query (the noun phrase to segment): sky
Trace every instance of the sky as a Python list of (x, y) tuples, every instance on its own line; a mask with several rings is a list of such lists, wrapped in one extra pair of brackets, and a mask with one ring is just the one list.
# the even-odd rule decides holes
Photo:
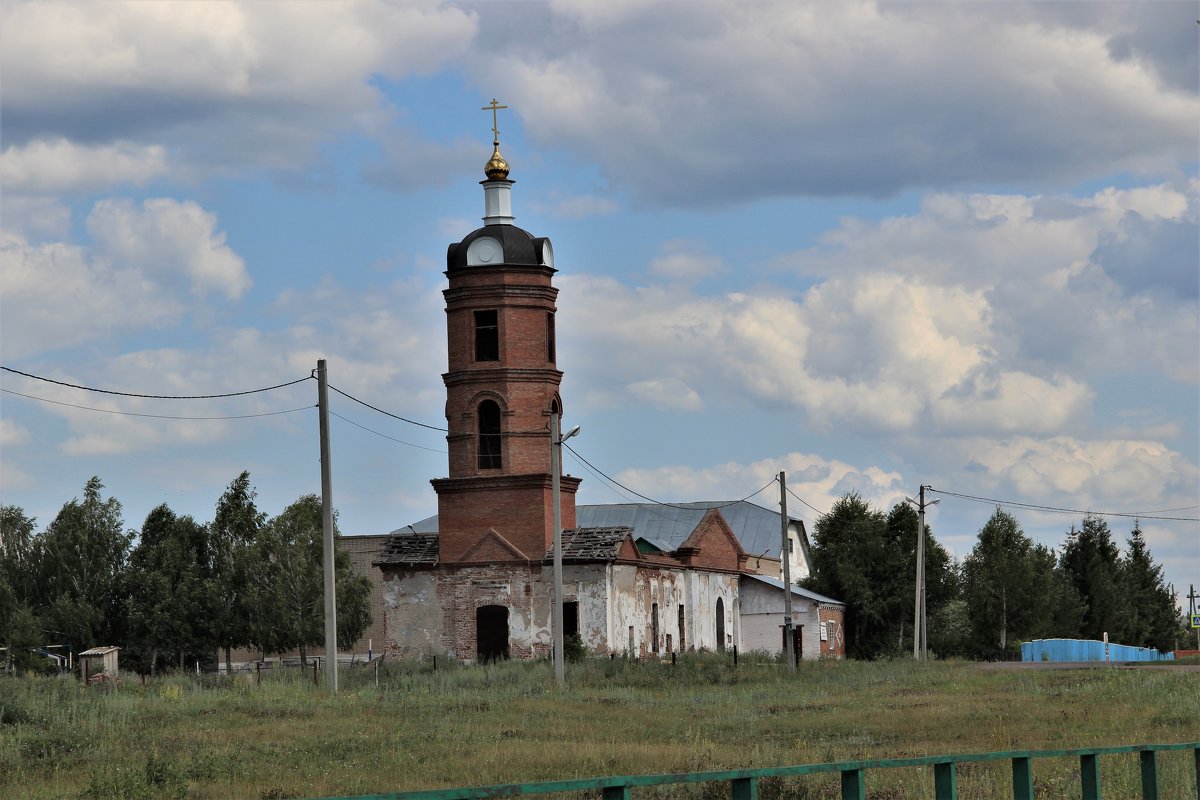
[[(498, 98), (502, 152), (510, 164), (517, 225), (554, 241), (564, 426), (581, 425), (577, 454), (631, 490), (663, 502), (744, 498), (786, 471), (790, 512), (808, 524), (850, 490), (884, 510), (930, 484), (932, 533), (962, 559), (1000, 499), (1034, 539), (1057, 548), (1083, 514), (1030, 510), (1029, 505), (1138, 515), (1150, 549), (1177, 590), (1200, 583), (1200, 108), (1197, 2), (592, 2), (11, 2), (0, 13), (0, 363), (54, 381), (138, 394), (209, 396), (303, 380), (325, 357), (331, 385), (388, 413), (444, 426), (445, 248), (483, 223), (482, 169), (491, 152), (490, 98)], [(97, 474), (135, 529), (158, 503), (206, 522), (229, 481), (248, 469), (262, 510), (273, 515), (320, 486), (316, 381), (220, 400), (155, 400), (89, 392), (0, 371), (0, 499), (46, 523)], [(437, 512), (429, 479), (447, 474), (444, 434), (395, 420), (334, 393), (330, 408), (333, 493), (343, 534), (382, 534)], [(634, 500), (567, 454), (565, 470), (583, 477), (580, 504)], [(1122, 548), (1133, 518), (1106, 518)], [(779, 500), (774, 486), (753, 498), (769, 508)]]

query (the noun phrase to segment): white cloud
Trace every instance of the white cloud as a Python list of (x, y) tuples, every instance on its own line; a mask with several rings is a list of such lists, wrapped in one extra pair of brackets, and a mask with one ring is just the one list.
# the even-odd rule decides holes
[(18, 423), (5, 419), (0, 418), (0, 448), (5, 447), (16, 447), (28, 442), (30, 438), (30, 434), (28, 429)]
[[(618, 481), (656, 499), (669, 502), (682, 502), (700, 499), (729, 500), (739, 499), (759, 489), (781, 470), (786, 471), (789, 491), (823, 513), (828, 511), (835, 501), (852, 490), (874, 505), (886, 509), (903, 498), (904, 490), (899, 473), (874, 466), (859, 467), (836, 459), (827, 459), (819, 455), (794, 452), (749, 463), (731, 462), (700, 468), (678, 465), (649, 469), (625, 469), (615, 475)], [(801, 503), (792, 515), (814, 520), (816, 512)], [(752, 501), (770, 506), (776, 498), (759, 496)]]
[(54, 240), (63, 240), (68, 236), (71, 219), (71, 211), (56, 198), (20, 196), (0, 191), (0, 218), (3, 224), (3, 230), (20, 238), (32, 241), (45, 239)]
[(208, 171), (252, 164), (291, 169), (312, 157), (315, 145), (335, 131), (351, 128), (379, 113), (383, 100), (371, 82), (380, 77), (399, 79), (433, 69), (471, 47), (477, 24), (473, 14), (430, 0), (403, 3), (363, 2), (348, 4), (269, 2), (188, 3), (155, 1), (84, 3), (52, 2), (13, 2), (6, 7), (6, 34), (0, 62), (5, 76), (5, 139), (21, 147), (48, 134), (95, 148), (117, 146), (150, 150), (170, 138), (173, 153), (203, 176)]
[(702, 407), (702, 400), (697, 392), (678, 378), (667, 378), (638, 381), (626, 387), (629, 394), (635, 399), (661, 409), (683, 411), (699, 411)]
[(249, 288), (251, 281), (242, 258), (226, 245), (224, 233), (216, 230), (217, 218), (192, 201), (180, 202), (169, 198), (148, 199), (138, 207), (125, 198), (98, 201), (86, 222), (97, 251), (118, 262), (137, 267), (168, 282), (178, 273), (188, 276), (193, 294), (202, 296), (210, 291), (218, 291), (230, 299), (237, 299)]
[(0, 330), (3, 334), (2, 348), (6, 358), (18, 358), (146, 328), (159, 328), (179, 323), (201, 298), (214, 291), (231, 300), (241, 296), (251, 284), (243, 259), (226, 244), (224, 234), (218, 231), (216, 217), (193, 202), (154, 198), (137, 205), (123, 198), (98, 201), (86, 221), (93, 243), (88, 247), (58, 242), (35, 244), (14, 233), (0, 233)]
[(690, 282), (715, 276), (726, 270), (725, 264), (720, 257), (705, 252), (700, 243), (684, 240), (673, 240), (662, 244), (663, 254), (652, 259), (649, 266), (652, 274), (668, 280)]
[(112, 335), (119, 332), (168, 324), (184, 311), (182, 306), (136, 268), (115, 265), (107, 260), (94, 258), (84, 248), (66, 244), (32, 245), (16, 235), (0, 233), (0, 329), (3, 333), (1, 346), (6, 359), (14, 359)]
[(1196, 488), (1200, 483), (1200, 469), (1185, 456), (1160, 442), (1148, 440), (1086, 440), (1060, 436), (1037, 438), (1022, 436), (997, 440), (969, 436), (950, 445), (962, 468), (969, 468), (982, 484), (996, 491), (1007, 491), (1029, 501), (1061, 506), (1065, 497), (1078, 508), (1135, 513), (1152, 511), (1162, 507), (1196, 502)]
[(52, 139), (39, 139), (22, 146), (9, 146), (0, 156), (0, 179), (6, 191), (37, 195), (41, 194), (80, 191), (107, 187), (123, 183), (142, 184), (165, 173), (167, 167), (164, 147), (157, 145), (139, 145), (124, 141), (98, 146), (79, 145), (60, 137)]
[[(428, 424), (443, 425), (444, 390), (438, 377), (445, 348), (444, 341), (429, 342), (430, 332), (440, 330), (439, 291), (416, 283), (400, 283), (352, 293), (329, 279), (311, 291), (286, 293), (274, 308), (291, 323), (274, 332), (254, 328), (214, 329), (205, 344), (191, 349), (161, 348), (133, 351), (111, 358), (96, 360), (72, 372), (46, 375), (70, 383), (119, 388), (129, 392), (172, 395), (214, 394), (280, 383), (311, 374), (319, 357), (329, 360), (330, 383), (353, 395), (414, 416)], [(75, 457), (104, 456), (166, 451), (181, 446), (200, 448), (245, 435), (249, 426), (287, 436), (313, 419), (301, 413), (252, 419), (162, 419), (134, 414), (192, 417), (224, 417), (312, 407), (316, 384), (309, 381), (282, 390), (236, 398), (180, 402), (90, 394), (83, 404), (77, 390), (41, 383), (31, 394), (53, 401), (82, 404), (101, 412), (48, 404), (42, 410), (66, 419), (71, 434), (58, 445), (65, 454)], [(351, 417), (375, 416), (339, 395), (332, 406)]]
[(1067, 184), (1102, 173), (1166, 169), (1194, 155), (1197, 96), (1163, 79), (1163, 59), (1191, 60), (1187, 49), (1115, 48), (1115, 39), (1144, 24), (1137, 17), (1173, 18), (1168, 4), (1130, 6), (1126, 12), (1067, 21), (1059, 10), (1035, 3), (956, 6), (862, 2), (820, 4), (786, 2), (597, 4), (552, 3), (549, 16), (542, 5), (479, 5), (482, 28), (521, 26), (547, 45), (531, 49), (518, 37), (482, 37), (471, 61), (474, 75), (511, 86), (512, 105), (528, 114), (527, 131), (544, 147), (564, 147), (600, 162), (613, 187), (629, 186), (639, 198), (668, 205), (702, 205), (780, 195), (887, 194), (915, 187), (957, 187), (973, 181), (1042, 185), (1048, 180)]

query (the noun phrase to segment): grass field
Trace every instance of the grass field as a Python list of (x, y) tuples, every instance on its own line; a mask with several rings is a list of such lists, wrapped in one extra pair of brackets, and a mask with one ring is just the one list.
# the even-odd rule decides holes
[[(117, 688), (84, 688), (70, 679), (0, 678), (0, 798), (265, 798), (314, 797), (616, 774), (653, 773), (974, 752), (1194, 741), (1200, 738), (1200, 673), (1143, 669), (993, 671), (965, 662), (806, 663), (789, 677), (777, 665), (743, 660), (737, 669), (715, 656), (696, 656), (677, 665), (600, 661), (568, 665), (568, 690), (554, 691), (548, 664), (507, 663), (489, 667), (390, 665), (375, 688), (373, 669), (343, 670), (343, 691), (334, 698), (297, 672), (254, 678), (177, 677), (125, 682)], [(868, 798), (931, 797), (933, 780), (927, 769), (868, 772)], [(966, 800), (1010, 797), (1007, 762), (960, 766), (959, 795)], [(1065, 759), (1034, 762), (1039, 798), (1079, 797), (1077, 762)], [(1163, 798), (1196, 798), (1192, 753), (1160, 754)], [(762, 798), (835, 798), (836, 777), (763, 781)], [(1137, 759), (1116, 755), (1102, 760), (1105, 798), (1138, 797)], [(634, 792), (636, 797), (727, 797), (727, 785)]]

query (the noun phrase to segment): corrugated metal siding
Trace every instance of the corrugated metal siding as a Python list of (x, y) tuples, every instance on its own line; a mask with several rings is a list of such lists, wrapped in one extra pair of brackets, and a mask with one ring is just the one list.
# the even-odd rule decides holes
[(1174, 653), (1163, 653), (1151, 648), (1145, 648), (1111, 643), (1107, 645), (1108, 655), (1106, 660), (1104, 642), (1096, 640), (1056, 639), (1043, 639), (1022, 643), (1022, 662), (1085, 662), (1094, 661), (1129, 662), (1174, 660)]

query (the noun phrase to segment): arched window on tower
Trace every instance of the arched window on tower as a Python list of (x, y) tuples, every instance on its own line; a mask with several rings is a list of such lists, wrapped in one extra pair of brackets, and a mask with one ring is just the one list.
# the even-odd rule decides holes
[(500, 409), (497, 403), (491, 400), (485, 400), (478, 406), (478, 428), (479, 432), (478, 449), (478, 465), (480, 469), (500, 469), (502, 465), (501, 450), (501, 416)]

